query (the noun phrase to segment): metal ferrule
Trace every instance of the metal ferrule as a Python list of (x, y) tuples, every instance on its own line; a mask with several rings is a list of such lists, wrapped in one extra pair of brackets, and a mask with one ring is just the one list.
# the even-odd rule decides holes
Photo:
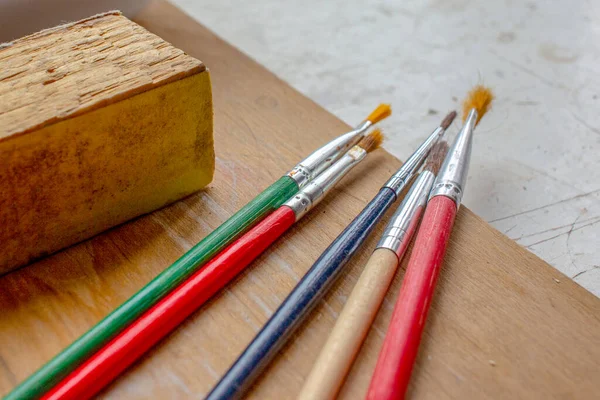
[(427, 157), (431, 149), (442, 135), (443, 135), (445, 131), (442, 127), (437, 127), (432, 133), (421, 145), (407, 160), (397, 172), (388, 180), (384, 186), (394, 190), (397, 196), (421, 166), (423, 162)]
[(354, 146), (340, 159), (316, 178), (311, 181), (294, 196), (284, 204), (292, 209), (296, 216), (296, 221), (303, 217), (307, 212), (320, 202), (323, 198), (346, 174), (351, 169), (366, 157), (367, 153), (364, 149), (358, 146)]
[(418, 223), (427, 203), (428, 196), (436, 176), (430, 170), (424, 170), (420, 174), (388, 224), (376, 248), (386, 248), (396, 253), (399, 259), (401, 259), (409, 244), (413, 235), (416, 230)]
[(477, 120), (478, 114), (476, 109), (472, 109), (468, 116), (462, 129), (457, 136), (452, 144), (438, 174), (428, 199), (430, 199), (435, 196), (443, 195), (453, 200), (459, 208), (466, 183), (471, 155), (473, 131)]
[(366, 120), (353, 130), (331, 141), (314, 152), (305, 159), (296, 165), (287, 175), (296, 181), (299, 188), (306, 186), (309, 182), (320, 174), (334, 163), (341, 157), (364, 136), (369, 127), (373, 125), (371, 121)]

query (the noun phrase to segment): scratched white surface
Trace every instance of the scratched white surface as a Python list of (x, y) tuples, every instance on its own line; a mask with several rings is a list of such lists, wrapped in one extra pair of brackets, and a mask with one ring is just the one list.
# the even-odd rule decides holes
[[(388, 137), (385, 149), (404, 160), (448, 110), (459, 106), (460, 100), (472, 85), (482, 82), (492, 87), (497, 97), (492, 112), (482, 120), (477, 131), (465, 204), (490, 223), (596, 295), (600, 294), (600, 1), (486, 1), (450, 0), (418, 1), (310, 0), (294, 1), (264, 0), (248, 2), (243, 0), (213, 1), (174, 0), (188, 13), (252, 57), (309, 97), (350, 124), (358, 123), (379, 102), (391, 102), (394, 115), (382, 125)], [(459, 124), (455, 123), (450, 132), (457, 133)]]

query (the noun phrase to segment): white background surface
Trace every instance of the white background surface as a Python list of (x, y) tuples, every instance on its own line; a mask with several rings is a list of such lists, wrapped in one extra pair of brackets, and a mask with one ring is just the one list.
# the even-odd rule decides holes
[[(600, 1), (488, 1), (448, 0), (409, 1), (309, 0), (211, 1), (175, 0), (176, 4), (205, 25), (252, 57), (309, 97), (351, 125), (358, 123), (380, 102), (392, 103), (394, 114), (382, 124), (388, 139), (384, 148), (404, 160), (449, 110), (456, 108), (471, 86), (480, 82), (492, 87), (497, 97), (492, 110), (482, 121), (477, 129), (469, 179), (464, 203), (491, 224), (598, 296), (600, 287)], [(460, 124), (455, 123), (449, 131), (457, 133)]]

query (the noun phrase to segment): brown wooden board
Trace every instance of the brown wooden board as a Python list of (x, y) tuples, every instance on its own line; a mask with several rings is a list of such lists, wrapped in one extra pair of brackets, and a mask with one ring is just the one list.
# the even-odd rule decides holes
[[(207, 190), (0, 278), (0, 393), (5, 393), (145, 284), (251, 198), (315, 148), (347, 129), (346, 125), (167, 2), (158, 1), (147, 8), (137, 22), (205, 63), (213, 75), (217, 169), (215, 180)], [(591, 398), (600, 392), (600, 301), (575, 283), (486, 224), (465, 207), (461, 207), (430, 314), (410, 390), (413, 398), (443, 399), (498, 398)], [(207, 393), (327, 245), (356, 215), (401, 162), (379, 149), (345, 179), (330, 196), (256, 261), (244, 273), (112, 385), (102, 393), (105, 398), (197, 398)], [(250, 396), (262, 399), (292, 399), (301, 385), (383, 228), (383, 223), (324, 301), (256, 385)], [(401, 269), (341, 394), (344, 399), (364, 397), (403, 274)]]

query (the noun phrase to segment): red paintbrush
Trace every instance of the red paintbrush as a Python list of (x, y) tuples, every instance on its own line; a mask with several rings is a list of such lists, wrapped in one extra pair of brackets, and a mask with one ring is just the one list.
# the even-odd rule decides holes
[(434, 184), (418, 233), (399, 295), (392, 316), (386, 336), (367, 395), (368, 400), (403, 399), (407, 388), (433, 293), (454, 221), (462, 196), (466, 181), (472, 144), (473, 129), (490, 106), (493, 96), (490, 90), (482, 86), (478, 86), (470, 92), (464, 103), (463, 126), (447, 155)]

